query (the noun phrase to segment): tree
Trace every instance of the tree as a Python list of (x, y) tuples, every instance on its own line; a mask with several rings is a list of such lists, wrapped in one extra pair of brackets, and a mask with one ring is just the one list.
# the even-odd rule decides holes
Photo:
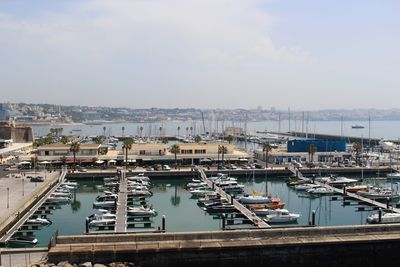
[(74, 170), (76, 170), (76, 152), (77, 154), (80, 150), (80, 144), (77, 142), (72, 142), (70, 146), (70, 150), (73, 154), (73, 160), (74, 166)]
[(125, 127), (123, 125), (122, 128), (122, 136), (124, 136)]
[(198, 143), (201, 142), (202, 138), (198, 135), (197, 135), (194, 140), (197, 144)]
[(167, 137), (163, 137), (162, 139), (162, 143), (165, 144), (169, 143), (168, 142), (168, 138)]
[(162, 127), (160, 125), (159, 130), (159, 136), (161, 140), (162, 131)]
[(314, 155), (317, 151), (317, 146), (315, 144), (311, 144), (309, 147), (309, 151), (308, 151), (310, 159), (308, 160), (311, 162), (313, 162), (313, 159)]
[(106, 126), (103, 126), (103, 136), (106, 136)]
[(230, 145), (233, 140), (233, 136), (232, 135), (228, 135), (226, 138), (226, 140), (227, 140)]
[(224, 155), (227, 154), (228, 151), (226, 146), (222, 145), (218, 148), (220, 154), (222, 155), (222, 162), (224, 162)]
[(68, 143), (69, 139), (68, 137), (63, 135), (62, 137), (61, 135), (61, 140), (60, 138), (61, 143), (66, 144)]
[(268, 162), (269, 156), (268, 158), (269, 153), (272, 149), (271, 145), (269, 143), (265, 143), (264, 142), (263, 147), (262, 149), (265, 154), (266, 169), (267, 167), (268, 169)]
[(186, 136), (188, 136), (189, 127), (186, 127)]
[(175, 160), (175, 168), (177, 168), (177, 154), (180, 153), (180, 148), (178, 144), (175, 144), (171, 147), (170, 152), (174, 154)]
[(178, 133), (178, 137), (180, 135), (180, 131), (181, 127), (179, 125), (177, 128)]
[(355, 151), (356, 155), (356, 164), (359, 165), (359, 156), (361, 149), (361, 144), (357, 142), (353, 144), (353, 150)]
[(129, 151), (132, 147), (133, 141), (133, 139), (129, 137), (130, 138), (125, 138), (123, 142), (123, 146), (122, 147), (124, 151), (125, 149), (125, 166), (127, 169), (128, 165), (128, 149)]
[(142, 137), (143, 127), (144, 126), (140, 126), (139, 130), (140, 128), (140, 137)]
[(192, 137), (193, 135), (193, 127), (191, 125), (190, 129)]

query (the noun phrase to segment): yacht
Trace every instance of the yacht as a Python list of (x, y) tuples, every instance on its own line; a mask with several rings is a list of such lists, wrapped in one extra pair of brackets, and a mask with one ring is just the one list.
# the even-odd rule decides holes
[(355, 124), (351, 126), (351, 128), (356, 129), (362, 129), (365, 127), (363, 125)]
[(37, 239), (33, 237), (19, 236), (14, 236), (10, 238), (10, 240), (6, 243), (10, 244), (27, 245), (35, 245), (39, 242), (38, 241)]
[(339, 177), (331, 176), (326, 183), (332, 186), (343, 186), (356, 183), (359, 181), (355, 179), (351, 179), (346, 177)]
[(58, 197), (71, 197), (72, 194), (69, 192), (58, 192), (56, 191), (52, 193), (51, 196)]
[(128, 188), (128, 197), (149, 197), (153, 195), (153, 193), (151, 191), (142, 189), (132, 189)]
[(150, 181), (150, 178), (144, 175), (144, 173), (140, 173), (140, 174), (134, 176), (128, 177), (127, 178), (128, 180), (133, 181)]
[(365, 191), (358, 191), (357, 194), (363, 197), (364, 197), (375, 200), (385, 200), (388, 198), (391, 200), (395, 200), (400, 198), (400, 195), (396, 192), (391, 189), (387, 188), (372, 187)]
[(47, 204), (48, 203), (68, 203), (72, 200), (68, 197), (60, 196), (54, 196), (52, 195), (50, 196), (46, 199)]
[(193, 197), (202, 197), (207, 194), (211, 192), (213, 192), (211, 188), (205, 187), (207, 188), (197, 189), (190, 190), (190, 194), (191, 193)]
[(400, 214), (394, 213), (385, 213), (381, 215), (381, 221), (379, 222), (379, 214), (377, 213), (375, 214), (369, 215), (367, 218), (367, 222), (372, 224), (379, 223), (384, 224), (389, 223), (400, 223)]
[(115, 207), (117, 202), (115, 201), (117, 200), (108, 200), (106, 201), (97, 201), (93, 202), (93, 206), (95, 207), (104, 208), (110, 208)]
[(355, 193), (359, 191), (365, 191), (369, 189), (369, 186), (367, 185), (355, 185), (357, 186), (346, 187), (346, 191), (350, 193)]
[(26, 224), (33, 225), (50, 225), (52, 222), (49, 220), (45, 218), (31, 218), (33, 219), (28, 219), (26, 222)]
[(71, 181), (66, 181), (61, 184), (64, 186), (66, 186), (64, 185), (72, 187), (77, 188), (78, 184), (77, 182)]
[(317, 195), (321, 195), (332, 194), (335, 192), (331, 189), (330, 189), (323, 187), (315, 187), (317, 188), (313, 188), (306, 190), (306, 192), (312, 194)]
[(295, 222), (302, 216), (299, 214), (291, 213), (290, 214), (288, 210), (284, 209), (277, 209), (273, 214), (267, 215), (264, 221), (268, 223), (286, 223)]
[(89, 226), (92, 227), (97, 227), (106, 226), (115, 225), (116, 219), (106, 218), (98, 218), (89, 221)]
[(294, 187), (296, 191), (306, 191), (313, 188), (319, 187), (319, 185), (313, 184), (297, 184), (299, 185), (295, 185), (295, 187)]
[(142, 207), (128, 207), (128, 212), (127, 210), (128, 216), (138, 217), (142, 216), (153, 217), (157, 216), (157, 212), (153, 209), (150, 207), (146, 207), (140, 206)]
[(243, 204), (267, 204), (271, 202), (271, 197), (266, 196), (254, 195), (246, 195), (241, 197), (237, 200)]

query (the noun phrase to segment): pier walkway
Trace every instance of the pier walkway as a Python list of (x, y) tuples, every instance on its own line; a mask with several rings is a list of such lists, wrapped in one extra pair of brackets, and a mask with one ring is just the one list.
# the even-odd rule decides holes
[(115, 227), (115, 232), (119, 233), (126, 232), (127, 230), (127, 188), (127, 181), (125, 169), (121, 171), (121, 176), (119, 188), (118, 199), (118, 203), (117, 207), (116, 212), (117, 217)]
[[(327, 184), (318, 181), (314, 181), (314, 183), (320, 186), (327, 188), (327, 189), (332, 191), (345, 197), (348, 197), (367, 204), (371, 206), (377, 206), (375, 207), (381, 208), (385, 210), (387, 209), (387, 204), (371, 199), (364, 197), (354, 193), (346, 192), (345, 189), (337, 188)], [(295, 174), (298, 178), (306, 181), (311, 182), (310, 178), (305, 178), (299, 170), (291, 165), (288, 168), (291, 172)], [(390, 207), (390, 210), (396, 213), (400, 213), (400, 209), (392, 207)]]
[(210, 180), (209, 180), (204, 171), (201, 167), (196, 170), (198, 170), (200, 174), (203, 181), (207, 183), (207, 184), (210, 188), (214, 188), (214, 191), (224, 198), (231, 201), (235, 208), (247, 218), (254, 223), (257, 227), (262, 228), (271, 228), (271, 226), (269, 225), (260, 218), (257, 216), (238, 201), (228, 194), (226, 192), (216, 185)]
[(33, 206), (28, 209), (30, 210), (21, 210), (19, 214), (15, 219), (17, 220), (16, 222), (12, 221), (13, 224), (10, 229), (8, 229), (6, 233), (0, 238), (0, 244), (4, 244), (7, 243), (10, 238), (19, 230), (21, 226), (23, 226), (26, 221), (37, 211), (39, 207), (43, 205), (49, 196), (54, 192), (56, 188), (60, 186), (64, 181), (67, 171), (66, 169), (62, 169), (61, 173), (57, 180), (52, 184), (50, 184), (49, 188), (45, 190), (49, 190), (41, 197), (40, 198), (37, 194), (35, 198), (39, 200), (33, 200)]

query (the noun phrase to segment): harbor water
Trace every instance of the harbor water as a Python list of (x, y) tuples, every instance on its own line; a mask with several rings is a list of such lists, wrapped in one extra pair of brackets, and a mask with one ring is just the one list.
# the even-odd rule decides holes
[[(301, 214), (297, 224), (290, 225), (307, 225), (311, 220), (312, 210), (316, 213), (316, 224), (322, 226), (352, 225), (365, 224), (367, 216), (373, 212), (371, 208), (364, 206), (366, 211), (359, 211), (355, 201), (350, 205), (346, 204), (341, 197), (334, 201), (331, 196), (312, 197), (305, 193), (297, 192), (286, 184), (286, 177), (277, 178), (255, 177), (249, 173), (246, 177), (242, 177), (237, 181), (245, 185), (245, 192), (250, 194), (255, 190), (261, 193), (267, 192), (273, 197), (279, 198), (286, 204), (285, 208), (291, 212)], [(222, 222), (220, 217), (208, 214), (197, 205), (197, 199), (191, 197), (190, 192), (185, 189), (185, 184), (190, 180), (167, 178), (163, 179), (152, 180), (153, 186), (151, 190), (154, 194), (148, 201), (159, 214), (153, 218), (152, 228), (129, 228), (130, 231), (156, 230), (161, 224), (162, 216), (166, 215), (166, 230), (170, 232), (221, 230)], [(57, 230), (60, 235), (79, 235), (85, 233), (85, 218), (94, 213), (93, 204), (96, 198), (102, 191), (103, 179), (96, 180), (78, 180), (79, 185), (71, 203), (60, 206), (47, 216), (53, 223), (48, 226), (44, 226), (33, 232), (39, 242), (37, 246), (47, 246), (53, 232)], [(363, 180), (363, 183), (390, 186), (390, 182), (380, 178), (370, 177)], [(397, 189), (398, 184), (394, 182), (393, 186)], [(244, 225), (241, 227), (250, 227), (250, 225)], [(282, 227), (283, 225), (273, 225)]]

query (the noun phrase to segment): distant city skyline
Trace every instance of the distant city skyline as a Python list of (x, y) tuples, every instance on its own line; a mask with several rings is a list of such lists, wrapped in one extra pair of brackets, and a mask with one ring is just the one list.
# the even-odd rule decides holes
[(262, 0), (231, 1), (227, 0), (171, 1), (152, 0), (146, 1), (65, 1), (38, 0), (34, 1), (0, 1), (0, 44), (2, 102), (50, 103), (54, 104), (140, 108), (229, 108), (276, 108), (282, 110), (313, 110), (370, 108), (387, 109), (399, 107), (400, 81), (398, 74), (400, 67), (400, 15), (400, 2), (393, 0), (382, 1), (360, 0), (316, 1)]

